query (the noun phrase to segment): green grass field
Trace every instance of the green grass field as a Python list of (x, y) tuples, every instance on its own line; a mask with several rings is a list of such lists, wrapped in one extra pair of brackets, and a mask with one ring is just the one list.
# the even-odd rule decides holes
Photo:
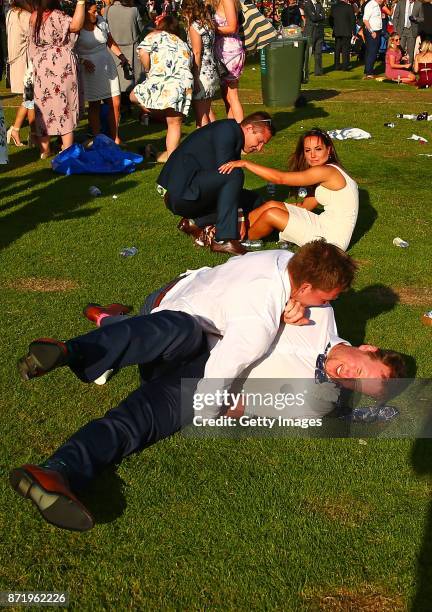
[[(10, 165), (0, 175), (0, 225), (2, 312), (1, 369), (0, 590), (64, 590), (69, 592), (73, 610), (317, 610), (356, 611), (432, 610), (432, 522), (431, 499), (432, 446), (427, 440), (339, 439), (332, 440), (222, 439), (193, 440), (177, 435), (125, 461), (118, 470), (105, 473), (85, 499), (98, 520), (94, 530), (80, 535), (52, 528), (8, 487), (8, 472), (13, 466), (42, 460), (80, 426), (114, 406), (138, 384), (135, 370), (124, 370), (105, 387), (81, 384), (66, 368), (26, 385), (18, 379), (15, 364), (33, 338), (44, 336), (70, 338), (91, 328), (80, 312), (87, 301), (131, 303), (137, 309), (148, 292), (185, 269), (221, 263), (225, 257), (194, 248), (188, 238), (178, 232), (154, 187), (159, 168), (145, 163), (134, 175), (114, 177), (60, 177), (33, 150), (10, 148)], [(357, 344), (365, 341), (398, 350), (412, 356), (411, 376), (431, 377), (431, 330), (420, 323), (420, 314), (432, 308), (430, 195), (432, 159), (418, 154), (432, 152), (432, 124), (398, 120), (395, 130), (383, 127), (399, 112), (432, 112), (431, 92), (394, 84), (361, 81), (362, 67), (348, 73), (327, 71), (323, 77), (312, 77), (305, 90), (307, 107), (271, 109), (279, 133), (255, 160), (282, 169), (301, 132), (316, 125), (326, 129), (358, 126), (372, 133), (372, 140), (337, 142), (337, 148), (344, 165), (358, 182), (362, 194), (359, 219), (350, 253), (361, 263), (354, 289), (335, 303), (340, 334)], [(160, 147), (165, 132), (154, 124), (147, 130), (131, 119), (124, 122), (123, 135), (131, 150), (150, 142)], [(247, 113), (262, 107), (258, 63), (249, 63), (242, 81), (242, 96)], [(18, 101), (1, 89), (8, 124), (13, 118)], [(127, 260), (119, 256), (120, 249), (136, 245), (139, 254)], [(395, 235), (409, 240), (410, 249), (398, 249), (391, 244)], [(406, 139), (414, 132), (430, 140), (426, 146)], [(92, 199), (87, 190), (92, 184), (101, 187), (103, 197)], [(249, 174), (247, 187), (264, 189), (263, 183)], [(194, 128), (190, 118), (184, 127), (184, 135)], [(218, 116), (223, 117), (220, 101), (215, 105)], [(323, 56), (327, 68), (332, 56)]]

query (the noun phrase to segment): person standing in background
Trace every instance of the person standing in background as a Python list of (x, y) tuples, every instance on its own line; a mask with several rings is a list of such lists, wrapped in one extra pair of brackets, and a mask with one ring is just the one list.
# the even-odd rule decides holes
[(365, 4), (363, 17), (366, 49), (365, 59), (364, 78), (367, 79), (374, 79), (374, 66), (380, 46), (380, 40), (382, 27), (381, 6), (384, 2), (384, 0), (371, 0)]
[(123, 54), (127, 58), (127, 63), (122, 63), (116, 54), (111, 50), (111, 54), (116, 65), (122, 100), (126, 107), (130, 107), (129, 94), (137, 84), (144, 80), (145, 74), (141, 63), (138, 56), (137, 49), (144, 27), (139, 11), (132, 0), (115, 0), (112, 4), (105, 9), (104, 17), (107, 22), (111, 35), (121, 49)]
[(283, 27), (287, 27), (291, 25), (295, 25), (302, 28), (304, 24), (304, 20), (299, 7), (297, 0), (288, 0), (285, 5), (281, 13), (281, 22)]
[[(30, 22), (30, 18), (34, 7), (26, 0), (12, 0), (6, 19), (8, 50), (8, 60), (10, 84), (12, 93), (24, 95), (24, 75), (29, 65), (28, 49)], [(20, 139), (20, 129), (27, 117), (32, 133), (34, 129), (35, 118), (33, 101), (23, 101), (16, 114), (15, 120), (12, 126), (7, 130), (7, 144), (11, 141), (18, 147), (24, 146)], [(36, 135), (29, 135), (29, 145), (37, 141)]]
[(414, 60), (414, 51), (416, 40), (419, 30), (419, 26), (424, 20), (422, 3), (418, 0), (398, 0), (393, 17), (393, 23), (395, 30), (401, 37), (401, 46), (405, 51), (409, 58), (409, 62), (412, 64)]
[(342, 53), (342, 70), (349, 71), (351, 40), (352, 36), (356, 34), (355, 29), (355, 15), (353, 7), (348, 0), (339, 0), (336, 4), (332, 5), (329, 18), (329, 25), (332, 27), (335, 40), (334, 70), (341, 70), (340, 56)]
[(304, 12), (306, 23), (304, 33), (308, 40), (308, 47), (305, 54), (304, 75), (304, 81), (307, 82), (309, 75), (309, 61), (312, 54), (314, 55), (314, 72), (315, 76), (320, 76), (323, 74), (322, 67), (322, 45), (324, 41), (324, 28), (325, 14), (323, 6), (319, 0), (305, 0), (304, 7)]

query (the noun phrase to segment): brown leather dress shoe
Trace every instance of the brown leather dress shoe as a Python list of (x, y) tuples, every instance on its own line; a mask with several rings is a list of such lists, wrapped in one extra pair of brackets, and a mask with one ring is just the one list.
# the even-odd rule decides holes
[(41, 376), (57, 368), (68, 364), (68, 351), (65, 343), (51, 338), (42, 338), (33, 341), (29, 346), (28, 352), (26, 356), (19, 359), (17, 364), (19, 373), (22, 380), (27, 381), (33, 378)]
[(201, 229), (196, 225), (190, 222), (191, 221), (187, 218), (182, 218), (179, 223), (178, 222), (177, 228), (184, 233), (193, 237), (193, 238), (197, 238), (200, 234), (201, 233)]
[(13, 489), (20, 495), (31, 500), (46, 521), (56, 526), (66, 529), (77, 531), (86, 531), (94, 527), (94, 520), (91, 514), (69, 489), (69, 484), (60, 472), (35, 465), (27, 464), (10, 471), (10, 483)]
[(105, 306), (93, 303), (89, 303), (83, 310), (83, 315), (90, 321), (97, 325), (98, 319), (101, 314), (105, 314), (109, 316), (115, 316), (127, 314), (132, 310), (132, 307), (124, 305), (119, 303), (115, 303)]
[(214, 240), (213, 240), (210, 247), (211, 251), (216, 252), (237, 255), (243, 255), (247, 253), (247, 249), (242, 246), (239, 240), (234, 240), (224, 241), (220, 243)]

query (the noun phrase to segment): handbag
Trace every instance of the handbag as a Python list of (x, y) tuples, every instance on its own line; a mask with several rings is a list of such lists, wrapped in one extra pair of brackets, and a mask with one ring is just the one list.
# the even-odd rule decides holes
[(242, 0), (240, 4), (241, 8), (239, 23), (239, 35), (243, 42), (244, 47), (247, 53), (254, 53), (274, 41), (278, 39), (278, 33), (270, 21), (265, 17), (262, 14), (251, 0)]

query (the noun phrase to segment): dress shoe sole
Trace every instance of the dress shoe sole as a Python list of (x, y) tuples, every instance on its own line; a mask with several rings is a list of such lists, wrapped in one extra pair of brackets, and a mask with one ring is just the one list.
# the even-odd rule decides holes
[(56, 368), (66, 364), (67, 361), (65, 352), (60, 345), (53, 342), (41, 340), (33, 342), (29, 345), (29, 351), (27, 355), (19, 360), (17, 365), (19, 374), (23, 381), (27, 381), (33, 378), (41, 376)]
[(64, 529), (83, 532), (91, 529), (94, 525), (94, 520), (82, 504), (60, 493), (48, 491), (34, 478), (32, 474), (21, 468), (16, 468), (10, 474), (10, 483), (13, 489), (20, 495), (31, 500), (45, 520), (49, 523)]
[[(121, 311), (108, 316), (117, 316), (129, 314), (133, 310), (132, 306), (129, 306), (118, 303), (108, 305), (111, 306), (117, 306), (121, 307)], [(94, 307), (99, 308), (103, 310), (104, 306), (100, 304), (94, 303), (88, 303), (85, 307), (82, 312), (83, 316), (91, 322), (95, 323), (92, 318), (90, 318), (87, 314), (89, 308)]]

